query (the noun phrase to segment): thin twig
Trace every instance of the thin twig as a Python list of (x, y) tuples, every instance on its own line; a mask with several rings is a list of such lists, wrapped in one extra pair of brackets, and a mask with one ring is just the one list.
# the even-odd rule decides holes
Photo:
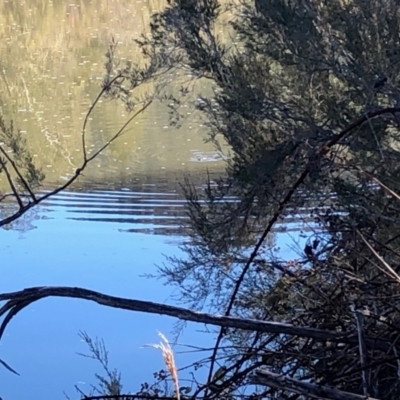
[(378, 179), (367, 172), (358, 167), (359, 170), (368, 176), (376, 183), (382, 187), (384, 189), (390, 194), (398, 200), (400, 200), (400, 196), (395, 192), (384, 184)]
[(29, 185), (21, 173), (19, 169), (16, 165), (14, 161), (8, 154), (1, 145), (0, 150), (2, 153), (7, 159), (9, 161), (20, 180), (23, 185), (28, 192), (34, 202), (36, 202), (36, 198)]
[(393, 269), (375, 250), (369, 243), (361, 232), (357, 229), (356, 231), (357, 233), (373, 254), (384, 266), (389, 272), (389, 275), (393, 278), (399, 283), (400, 283), (400, 278), (399, 276)]
[[(98, 150), (95, 154), (90, 157), (83, 160), (81, 166), (77, 168), (73, 176), (66, 182), (63, 185), (39, 198), (36, 198), (35, 202), (24, 205), (14, 214), (0, 221), (0, 227), (10, 223), (19, 218), (23, 215), (29, 210), (36, 205), (51, 197), (67, 188), (81, 175), (82, 171), (86, 168), (87, 164), (91, 161), (102, 151), (123, 134), (128, 124), (132, 122), (133, 119), (141, 113), (145, 111), (150, 104), (148, 101), (144, 106), (135, 113), (110, 140)], [(14, 193), (18, 200), (18, 193)], [(98, 98), (95, 99), (98, 101)]]
[(152, 103), (153, 99), (150, 99), (135, 113), (126, 121), (113, 137), (102, 146), (92, 155), (88, 158), (87, 157), (87, 162), (91, 161), (96, 157), (106, 148), (110, 145), (123, 134), (126, 128), (135, 118), (146, 110)]
[(364, 319), (364, 315), (359, 311), (354, 308), (353, 312), (356, 320), (359, 344), (359, 349), (360, 363), (362, 370), (362, 374), (363, 392), (366, 397), (368, 397), (369, 393), (370, 384), (369, 383), (367, 368), (368, 364), (367, 355), (367, 351), (365, 343), (365, 337), (363, 323)]
[[(264, 241), (274, 225), (279, 218), (282, 212), (297, 190), (309, 174), (312, 160), (310, 161), (302, 173), (298, 178), (281, 203), (269, 222), (267, 226), (253, 250), (236, 283), (229, 301), (225, 314), (227, 316), (229, 316), (235, 302), (239, 289), (253, 261), (256, 257)], [(316, 156), (326, 154), (326, 151), (333, 147), (335, 145), (348, 134), (361, 125), (370, 120), (386, 114), (395, 114), (396, 112), (400, 112), (400, 108), (394, 107), (367, 112), (366, 113), (328, 141), (326, 145), (316, 151)], [(224, 335), (224, 330), (220, 330), (219, 334), (216, 341), (213, 353), (211, 357), (211, 363), (208, 376), (208, 381), (210, 381), (212, 377), (215, 362), (215, 358), (221, 341)]]
[[(24, 205), (16, 187), (6, 165), (6, 162), (3, 161), (0, 156), (0, 161), (1, 167), (4, 171), (6, 175), (7, 180), (13, 193), (17, 200), (19, 206), (19, 210), (23, 209), (24, 207)], [(2, 146), (0, 146), (1, 150), (2, 148)]]
[(86, 138), (85, 139), (86, 133), (86, 129), (89, 118), (94, 109), (101, 98), (105, 92), (109, 90), (113, 83), (117, 80), (121, 78), (121, 74), (119, 74), (111, 80), (108, 84), (104, 86), (97, 96), (95, 100), (92, 103), (85, 117), (84, 122), (82, 128), (82, 135), (81, 133), (82, 141), (82, 145), (84, 163), (87, 160), (86, 143), (85, 144)]
[(381, 157), (381, 161), (384, 162), (385, 159), (383, 153), (381, 146), (379, 142), (378, 137), (374, 129), (370, 119), (369, 119), (367, 115), (369, 125), (374, 137), (376, 143)]
[(1, 359), (0, 358), (0, 363), (7, 369), (11, 372), (17, 375), (21, 375), (19, 373), (9, 366), (6, 362)]

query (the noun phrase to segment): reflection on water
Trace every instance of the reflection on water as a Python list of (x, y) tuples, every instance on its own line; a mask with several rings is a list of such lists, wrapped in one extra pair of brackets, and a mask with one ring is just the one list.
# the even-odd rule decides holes
[[(82, 155), (80, 132), (85, 115), (91, 103), (99, 92), (104, 73), (105, 55), (111, 36), (118, 42), (117, 55), (122, 63), (129, 59), (136, 63), (141, 63), (143, 58), (133, 40), (148, 29), (151, 13), (165, 8), (166, 0), (139, 0), (134, 2), (127, 0), (82, 0), (74, 2), (35, 0), (0, 2), (0, 35), (3, 44), (0, 50), (0, 110), (7, 120), (13, 119), (17, 128), (25, 135), (38, 165), (42, 166), (49, 182), (55, 182), (68, 178), (80, 164)], [(203, 143), (205, 130), (198, 116), (184, 100), (179, 110), (183, 117), (181, 129), (169, 127), (168, 107), (164, 104), (155, 103), (131, 124), (126, 134), (99, 157), (87, 171), (87, 177), (102, 180), (106, 177), (130, 177), (134, 174), (160, 173), (164, 171), (197, 171), (205, 169), (193, 157), (193, 151), (206, 152), (205, 160), (214, 168), (222, 168), (221, 158), (212, 153), (212, 145)], [(104, 144), (127, 121), (128, 115), (122, 105), (114, 101), (101, 100), (90, 119), (87, 131), (88, 153)], [(169, 90), (177, 96), (181, 81), (187, 80), (185, 76), (177, 75)], [(138, 88), (134, 95), (140, 97), (155, 89), (150, 85)], [(209, 90), (199, 82), (193, 95)]]
[[(0, 230), (1, 277), (0, 282), (0, 292), (7, 292), (22, 289), (26, 287), (50, 285), (79, 286), (119, 296), (162, 302), (167, 302), (172, 290), (154, 281), (143, 278), (144, 274), (155, 273), (155, 265), (164, 263), (165, 255), (177, 255), (181, 252), (177, 246), (182, 240), (181, 236), (144, 234), (138, 231), (154, 232), (156, 218), (152, 217), (153, 211), (146, 212), (147, 203), (153, 202), (152, 209), (157, 210), (157, 198), (150, 193), (132, 193), (129, 201), (123, 191), (114, 196), (109, 192), (91, 192), (69, 192), (54, 198), (45, 205), (34, 209), (34, 213), (20, 219), (18, 230)], [(123, 374), (126, 390), (135, 390), (141, 382), (152, 379), (152, 372), (163, 367), (159, 353), (143, 349), (144, 344), (157, 340), (156, 333), (158, 329), (168, 334), (172, 329), (174, 320), (160, 316), (126, 312), (106, 308), (92, 303), (67, 299), (51, 298), (33, 304), (12, 321), (0, 343), (0, 357), (12, 365), (22, 376), (14, 376), (4, 368), (0, 368), (0, 397), (4, 400), (37, 398), (44, 400), (62, 399), (64, 390), (72, 398), (78, 398), (74, 389), (74, 384), (86, 392), (90, 392), (94, 372), (100, 372), (97, 364), (77, 356), (76, 352), (86, 353), (87, 349), (78, 337), (78, 330), (85, 330), (93, 337), (101, 337), (106, 341), (112, 367), (117, 367)], [(125, 204), (130, 210), (136, 201), (142, 210), (137, 216), (141, 223), (131, 223), (135, 218), (135, 209), (132, 210), (132, 218), (122, 214)], [(172, 197), (170, 192), (159, 196), (165, 199)], [(150, 219), (143, 218), (142, 213), (147, 213)], [(172, 206), (163, 203), (166, 211)], [(96, 214), (100, 209), (107, 214)]]
[[(150, 183), (137, 183), (128, 187), (106, 189), (98, 185), (85, 184), (85, 189), (66, 190), (46, 200), (40, 205), (46, 209), (46, 217), (51, 219), (53, 214), (66, 220), (97, 223), (106, 223), (121, 232), (154, 234), (179, 236), (183, 237), (187, 234), (188, 224), (188, 218), (185, 208), (185, 201), (177, 183), (158, 178), (154, 180), (146, 180)], [(315, 222), (315, 217), (310, 209), (300, 209), (292, 213), (288, 208), (285, 219), (275, 224), (273, 230), (275, 232), (290, 232), (304, 230), (316, 229)], [(199, 183), (199, 178), (205, 181), (205, 177), (198, 176), (192, 180), (199, 191), (206, 186)], [(232, 197), (229, 201), (236, 201)]]
[[(1, 273), (0, 292), (7, 292), (21, 289), (25, 287), (50, 285), (80, 286), (118, 296), (169, 303), (172, 289), (156, 280), (145, 279), (142, 275), (155, 273), (155, 265), (163, 265), (166, 256), (183, 256), (178, 246), (184, 242), (182, 227), (185, 223), (184, 201), (176, 184), (171, 184), (171, 180), (150, 180), (144, 182), (107, 190), (98, 185), (91, 185), (87, 183), (53, 197), (16, 223), (21, 224), (8, 231), (0, 230)], [(0, 396), (4, 400), (38, 398), (45, 400), (61, 399), (65, 390), (71, 398), (79, 398), (74, 393), (74, 385), (88, 393), (93, 382), (93, 372), (99, 372), (97, 364), (77, 356), (76, 352), (87, 352), (77, 334), (79, 330), (86, 330), (91, 336), (104, 338), (110, 353), (111, 366), (121, 370), (126, 390), (137, 390), (139, 384), (152, 379), (152, 373), (163, 367), (160, 353), (142, 346), (157, 341), (156, 331), (160, 330), (169, 336), (175, 321), (169, 318), (110, 309), (78, 300), (51, 298), (33, 304), (13, 320), (0, 343), (0, 356), (20, 373), (20, 377), (11, 375), (5, 368), (0, 368)], [(212, 348), (212, 337), (198, 332), (203, 328), (189, 323), (181, 342)], [(288, 245), (289, 236), (276, 233), (275, 243), (289, 259), (297, 256)], [(177, 354), (177, 364), (183, 366), (192, 363), (194, 358)]]
[[(0, 292), (8, 292), (31, 286), (56, 285), (81, 286), (115, 295), (162, 302), (170, 301), (171, 289), (155, 281), (142, 278), (143, 274), (155, 273), (155, 265), (164, 263), (165, 256), (180, 255), (178, 244), (183, 242), (182, 231), (186, 218), (178, 184), (183, 172), (204, 173), (205, 169), (221, 171), (224, 159), (204, 142), (204, 126), (188, 104), (183, 102), (179, 111), (184, 116), (180, 130), (169, 127), (167, 106), (156, 103), (131, 124), (127, 133), (92, 163), (74, 188), (50, 199), (0, 231)], [(151, 12), (163, 10), (166, 0), (80, 0), (66, 2), (62, 0), (5, 0), (0, 2), (0, 111), (6, 120), (12, 119), (27, 141), (37, 164), (42, 167), (47, 177), (46, 182), (57, 186), (71, 175), (82, 162), (81, 127), (88, 108), (98, 94), (104, 71), (104, 56), (111, 36), (117, 41), (120, 61), (142, 62), (141, 54), (133, 42), (148, 26)], [(141, 348), (146, 343), (157, 341), (156, 331), (170, 332), (175, 321), (157, 316), (107, 309), (91, 303), (65, 299), (46, 299), (31, 306), (14, 319), (0, 343), (0, 357), (21, 373), (19, 378), (0, 367), (0, 397), (4, 400), (37, 398), (43, 400), (64, 398), (63, 390), (72, 398), (77, 398), (73, 385), (90, 393), (94, 372), (100, 372), (95, 363), (77, 356), (75, 352), (87, 352), (76, 333), (85, 329), (91, 336), (104, 338), (110, 353), (111, 367), (121, 370), (126, 391), (137, 389), (141, 382), (153, 380), (153, 371), (164, 368), (159, 352)], [(109, 140), (129, 116), (119, 103), (102, 100), (94, 112), (87, 128), (88, 154)], [(204, 344), (204, 335), (196, 333), (189, 323), (187, 343)], [(184, 77), (178, 75), (170, 90), (176, 94)], [(134, 94), (141, 97), (154, 88), (149, 85)], [(2, 203), (1, 213), (7, 213), (13, 205)], [(194, 94), (209, 89), (199, 83)], [(6, 186), (0, 175), (0, 190)]]
[(191, 150), (192, 155), (190, 159), (191, 162), (196, 162), (211, 163), (217, 161), (224, 160), (228, 160), (229, 156), (224, 155), (221, 151), (217, 151), (207, 152), (199, 150)]
[[(115, 295), (162, 302), (169, 298), (172, 290), (157, 282), (141, 278), (142, 274), (155, 272), (154, 265), (163, 263), (165, 255), (181, 255), (178, 244), (183, 242), (186, 216), (178, 184), (184, 172), (204, 176), (205, 168), (211, 171), (221, 171), (228, 151), (215, 152), (211, 145), (204, 143), (204, 128), (199, 118), (185, 102), (179, 112), (185, 116), (180, 130), (168, 126), (168, 112), (165, 106), (155, 103), (136, 120), (125, 135), (94, 161), (84, 173), (84, 177), (71, 190), (58, 194), (0, 231), (0, 292), (7, 292), (31, 286), (56, 285), (81, 286)], [(89, 106), (98, 93), (103, 74), (103, 58), (110, 36), (116, 37), (120, 59), (141, 62), (141, 55), (131, 39), (137, 38), (148, 25), (151, 12), (162, 10), (166, 2), (162, 0), (84, 0), (66, 2), (62, 0), (5, 0), (0, 3), (0, 111), (7, 120), (12, 119), (27, 139), (37, 164), (43, 167), (48, 182), (57, 185), (73, 173), (81, 162), (81, 127)], [(20, 378), (0, 367), (0, 396), (4, 400), (37, 398), (42, 400), (63, 398), (63, 389), (74, 399), (73, 388), (77, 383), (84, 392), (90, 391), (95, 364), (77, 357), (75, 352), (86, 352), (77, 335), (78, 329), (87, 330), (90, 335), (104, 338), (110, 353), (111, 364), (121, 370), (127, 391), (136, 389), (141, 382), (152, 379), (152, 373), (163, 367), (160, 353), (139, 347), (158, 340), (156, 330), (171, 332), (173, 320), (158, 317), (106, 309), (97, 305), (66, 299), (47, 299), (31, 306), (13, 320), (0, 344), (0, 356), (21, 373)], [(88, 124), (88, 153), (104, 144), (126, 120), (127, 114), (123, 107), (115, 102), (102, 101)], [(204, 334), (196, 334), (191, 323), (186, 343), (204, 345)], [(182, 76), (178, 76), (170, 91), (177, 92)], [(139, 96), (153, 89), (150, 85), (135, 93)], [(210, 90), (199, 83), (195, 93)], [(12, 205), (3, 203), (1, 212), (7, 212)], [(295, 225), (297, 216), (291, 220)], [(204, 177), (197, 184), (204, 183)]]

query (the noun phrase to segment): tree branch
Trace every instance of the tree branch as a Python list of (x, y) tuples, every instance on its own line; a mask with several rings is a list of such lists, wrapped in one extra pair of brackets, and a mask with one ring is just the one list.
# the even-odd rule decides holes
[(3, 155), (5, 156), (12, 166), (15, 172), (23, 185), (28, 192), (31, 197), (33, 202), (36, 202), (36, 198), (29, 185), (21, 173), (19, 169), (14, 161), (7, 153), (2, 146), (0, 146), (0, 150)]
[[(122, 135), (129, 124), (136, 117), (147, 109), (151, 103), (151, 98), (125, 123), (123, 125), (113, 137), (91, 156), (87, 158), (85, 151), (84, 159), (80, 167), (76, 170), (74, 175), (66, 182), (63, 185), (52, 191), (47, 193), (40, 198), (36, 198), (35, 202), (30, 202), (24, 205), (21, 200), (18, 192), (13, 190), (13, 192), (17, 199), (20, 206), (19, 210), (12, 215), (4, 219), (0, 220), (0, 227), (10, 223), (21, 217), (24, 214), (33, 207), (67, 188), (79, 177), (88, 164), (90, 162), (96, 157), (114, 141)], [(88, 115), (93, 109), (93, 105), (89, 108)], [(99, 101), (99, 97), (97, 97), (94, 104)], [(85, 135), (84, 127), (81, 135)], [(84, 139), (82, 139), (82, 145), (84, 145)], [(103, 91), (100, 93), (104, 93), (104, 89)]]
[[(0, 161), (1, 167), (4, 171), (6, 175), (7, 180), (14, 195), (17, 201), (19, 206), (19, 210), (23, 209), (24, 207), (24, 205), (16, 187), (14, 183), (10, 173), (6, 165), (6, 161), (5, 161), (0, 158)], [(2, 149), (1, 145), (0, 148)]]
[[(307, 177), (311, 169), (312, 159), (310, 159), (307, 165), (301, 174), (294, 183), (270, 220), (267, 226), (260, 237), (238, 279), (237, 280), (225, 313), (226, 316), (229, 316), (234, 304), (241, 285), (248, 271), (257, 255), (259, 250), (276, 222), (279, 218), (286, 206), (298, 189)], [(359, 127), (366, 122), (370, 120), (386, 114), (395, 114), (400, 112), (400, 108), (396, 107), (392, 107), (379, 110), (371, 111), (365, 114), (339, 133), (329, 140), (327, 144), (321, 148), (316, 149), (315, 156), (317, 157), (325, 154), (344, 137), (355, 129)], [(216, 356), (219, 346), (224, 334), (224, 330), (221, 329), (218, 336), (215, 344), (214, 351), (211, 357), (211, 363), (208, 377), (208, 381), (211, 379)]]
[(362, 313), (358, 310), (354, 310), (354, 314), (356, 321), (358, 334), (359, 346), (360, 363), (362, 370), (362, 374), (363, 389), (364, 395), (368, 397), (369, 390), (370, 386), (368, 377), (367, 366), (368, 366), (367, 357), (368, 357), (364, 339), (365, 334), (364, 329), (364, 317)]
[(109, 82), (104, 86), (90, 106), (88, 111), (86, 114), (82, 128), (81, 138), (82, 140), (82, 145), (83, 157), (85, 163), (87, 161), (86, 140), (86, 129), (89, 118), (97, 104), (100, 100), (103, 95), (108, 91), (113, 84), (115, 82), (122, 77), (121, 74), (119, 74), (116, 76)]
[[(15, 292), (0, 294), (0, 301), (6, 302), (0, 309), (0, 317), (5, 317), (0, 327), (0, 339), (12, 318), (26, 307), (34, 302), (47, 297), (58, 297), (77, 298), (92, 301), (104, 306), (132, 311), (171, 316), (182, 320), (225, 327), (276, 334), (285, 334), (314, 339), (319, 342), (324, 342), (328, 341), (355, 345), (359, 344), (356, 330), (342, 333), (277, 322), (263, 321), (226, 316), (208, 314), (179, 307), (147, 301), (117, 297), (78, 287), (61, 287), (34, 287)], [(384, 351), (388, 351), (392, 344), (385, 340), (365, 337), (365, 345)]]
[(254, 375), (250, 377), (250, 383), (274, 387), (303, 395), (320, 400), (324, 399), (327, 400), (379, 400), (368, 396), (360, 395), (342, 391), (335, 388), (297, 380), (289, 377), (273, 373), (263, 369), (260, 369), (256, 371)]

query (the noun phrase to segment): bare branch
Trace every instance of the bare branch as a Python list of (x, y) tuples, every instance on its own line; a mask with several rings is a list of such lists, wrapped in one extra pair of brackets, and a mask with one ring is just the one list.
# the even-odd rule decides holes
[(364, 236), (359, 230), (357, 230), (357, 234), (361, 237), (362, 240), (367, 246), (373, 254), (384, 266), (387, 270), (388, 271), (388, 275), (394, 279), (399, 283), (400, 283), (400, 277), (386, 261), (381, 257), (369, 243)]
[(10, 163), (20, 180), (23, 185), (28, 192), (34, 202), (36, 202), (36, 198), (29, 185), (21, 173), (19, 169), (12, 158), (9, 156), (2, 146), (0, 146), (0, 150)]
[(263, 369), (259, 369), (254, 373), (256, 374), (250, 377), (250, 382), (256, 384), (270, 386), (296, 393), (302, 395), (320, 400), (320, 399), (331, 400), (379, 400), (372, 397), (345, 392), (332, 387), (324, 386), (312, 383), (304, 382), (285, 376), (273, 373)]
[[(21, 217), (24, 214), (33, 207), (69, 187), (81, 174), (88, 164), (104, 150), (108, 147), (125, 132), (126, 127), (131, 123), (133, 119), (146, 110), (152, 102), (151, 98), (135, 113), (123, 125), (116, 134), (91, 156), (89, 158), (84, 150), (84, 158), (81, 166), (77, 168), (73, 176), (61, 186), (39, 198), (36, 198), (34, 202), (29, 202), (28, 204), (24, 205), (16, 188), (13, 192), (20, 206), (19, 210), (12, 215), (0, 221), (0, 227), (10, 223)], [(100, 99), (99, 94), (89, 109), (84, 124), (82, 131), (82, 145), (85, 146), (85, 134), (87, 119), (94, 107)], [(100, 93), (103, 95), (106, 89), (103, 89)], [(11, 186), (12, 180), (10, 184)]]
[(105, 92), (107, 92), (114, 82), (121, 78), (121, 74), (119, 74), (106, 84), (99, 93), (96, 98), (92, 103), (87, 113), (86, 114), (82, 128), (82, 143), (83, 157), (85, 163), (87, 161), (86, 142), (86, 129), (89, 118), (94, 109)]
[(149, 100), (145, 102), (143, 106), (126, 121), (113, 137), (97, 150), (93, 155), (86, 159), (86, 163), (90, 162), (91, 161), (96, 157), (105, 149), (110, 145), (123, 134), (126, 128), (137, 116), (145, 111), (151, 104), (153, 99), (149, 99)]
[[(226, 316), (208, 314), (179, 307), (147, 301), (117, 297), (78, 287), (34, 287), (15, 292), (0, 294), (0, 301), (7, 301), (0, 309), (0, 317), (6, 316), (0, 328), (0, 340), (11, 319), (24, 308), (34, 302), (47, 297), (58, 297), (77, 298), (92, 301), (104, 306), (132, 311), (171, 316), (182, 320), (225, 327), (276, 334), (283, 334), (311, 338), (319, 342), (327, 341), (357, 345), (358, 341), (357, 332), (353, 331), (343, 332), (342, 333), (288, 324), (279, 322), (263, 321)], [(365, 338), (366, 346), (373, 346), (377, 349), (388, 351), (390, 343), (381, 339)]]
[(390, 194), (398, 200), (400, 200), (400, 196), (391, 189), (384, 184), (379, 180), (378, 179), (367, 172), (358, 167), (359, 170), (368, 176), (376, 183), (382, 187), (384, 189)]
[(17, 375), (21, 375), (19, 373), (9, 366), (6, 362), (1, 359), (0, 358), (0, 363), (7, 369), (13, 373)]
[[(303, 183), (309, 174), (314, 160), (310, 159), (306, 167), (294, 183), (279, 206), (277, 210), (272, 217), (253, 250), (236, 283), (229, 301), (225, 314), (226, 316), (230, 315), (232, 309), (241, 285), (247, 273), (265, 240), (274, 225), (278, 220), (285, 208), (292, 198), (298, 189)], [(383, 115), (390, 114), (395, 114), (396, 112), (400, 112), (400, 108), (384, 108), (386, 109), (377, 110), (366, 113), (332, 138), (330, 140), (325, 146), (316, 150), (314, 156), (317, 158), (324, 155), (345, 136), (368, 121)], [(219, 346), (224, 334), (224, 330), (220, 330), (219, 334), (216, 341), (214, 351), (211, 359), (211, 363), (208, 377), (208, 381), (211, 379), (213, 371), (215, 359)]]
[(359, 347), (360, 363), (362, 370), (362, 375), (363, 389), (364, 395), (368, 397), (369, 391), (369, 386), (370, 388), (367, 369), (368, 362), (367, 361), (367, 352), (365, 344), (365, 336), (363, 323), (364, 321), (364, 315), (359, 310), (354, 310), (354, 315), (356, 320), (358, 336), (359, 343)]
[[(19, 206), (19, 210), (23, 209), (24, 207), (24, 205), (16, 187), (11, 176), (10, 172), (9, 172), (5, 161), (0, 158), (0, 162), (1, 166), (5, 173), (7, 178), (7, 180), (14, 195), (17, 200)], [(3, 150), (1, 146), (0, 147)]]

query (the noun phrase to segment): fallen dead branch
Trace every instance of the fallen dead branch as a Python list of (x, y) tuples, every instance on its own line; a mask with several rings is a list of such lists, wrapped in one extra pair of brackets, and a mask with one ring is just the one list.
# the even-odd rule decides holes
[[(313, 339), (320, 342), (332, 342), (358, 345), (358, 331), (350, 331), (341, 333), (301, 326), (297, 326), (280, 322), (262, 321), (226, 316), (208, 314), (179, 307), (147, 301), (117, 297), (78, 287), (34, 287), (19, 291), (0, 294), (0, 301), (6, 302), (0, 309), (0, 317), (4, 317), (0, 327), (0, 340), (11, 319), (26, 307), (38, 300), (48, 297), (58, 297), (77, 298), (94, 302), (109, 307), (153, 314), (167, 315), (181, 320), (232, 328), (268, 333), (290, 335)], [(365, 346), (388, 352), (392, 345), (387, 340), (365, 337)]]

